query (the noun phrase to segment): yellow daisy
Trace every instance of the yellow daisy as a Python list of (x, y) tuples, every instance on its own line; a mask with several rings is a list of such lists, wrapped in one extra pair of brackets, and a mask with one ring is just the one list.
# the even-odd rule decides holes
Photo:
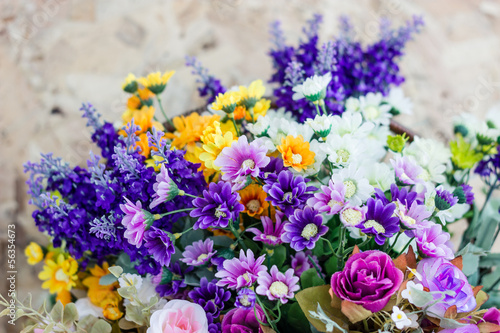
[(162, 76), (161, 72), (150, 73), (147, 77), (138, 78), (138, 82), (146, 88), (147, 88), (152, 92), (157, 95), (164, 91), (167, 84), (171, 78), (175, 73), (175, 71), (171, 71), (169, 72), (165, 72)]
[(256, 184), (251, 184), (239, 192), (241, 198), (240, 202), (244, 205), (245, 209), (242, 213), (246, 213), (250, 216), (260, 215), (267, 211), (269, 204), (266, 200), (267, 194), (263, 191), (262, 187)]
[(307, 169), (308, 166), (314, 164), (315, 153), (310, 150), (309, 142), (303, 140), (302, 134), (295, 137), (289, 135), (285, 138), (282, 138), (282, 144), (279, 146), (277, 146), (277, 150), (281, 153), (285, 168), (286, 167), (291, 167), (300, 172)]
[(32, 242), (26, 247), (25, 251), (25, 255), (26, 255), (28, 259), (27, 260), (28, 264), (33, 265), (34, 265), (43, 260), (43, 256), (44, 257), (42, 248), (37, 243), (33, 242)]
[(78, 267), (78, 263), (72, 258), (65, 259), (63, 254), (59, 254), (55, 259), (46, 260), (42, 273), (41, 271), (38, 276), (40, 279), (46, 281), (42, 284), (42, 288), (49, 289), (49, 293), (58, 293), (64, 290), (69, 290), (76, 285)]

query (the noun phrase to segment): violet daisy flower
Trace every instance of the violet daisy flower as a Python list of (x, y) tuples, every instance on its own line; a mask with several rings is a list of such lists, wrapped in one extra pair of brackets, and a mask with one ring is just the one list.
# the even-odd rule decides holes
[(245, 231), (254, 233), (256, 235), (252, 240), (263, 242), (271, 246), (276, 246), (282, 243), (281, 236), (283, 232), (283, 228), (285, 224), (284, 218), (284, 214), (282, 212), (276, 211), (275, 217), (277, 222), (275, 224), (270, 217), (265, 216), (261, 216), (261, 221), (263, 225), (264, 231), (263, 232), (256, 228), (250, 228)]
[(190, 217), (198, 217), (198, 219), (193, 226), (193, 229), (222, 228), (226, 228), (228, 225), (230, 220), (236, 221), (240, 212), (246, 208), (239, 202), (240, 198), (239, 193), (232, 193), (230, 184), (221, 181), (217, 183), (210, 183), (208, 191), (206, 190), (203, 191), (203, 197), (197, 198), (193, 200), (193, 206), (197, 208), (190, 212)]
[(409, 156), (399, 157), (399, 156), (394, 160), (391, 159), (391, 163), (395, 171), (396, 176), (401, 182), (405, 184), (412, 185), (423, 182), (421, 178), (418, 178), (422, 175), (423, 171), (422, 167), (419, 165), (417, 163), (413, 157)]
[(357, 226), (363, 233), (375, 236), (375, 241), (378, 245), (382, 245), (385, 243), (386, 239), (391, 237), (400, 230), (398, 217), (393, 216), (396, 206), (393, 202), (385, 206), (382, 201), (377, 199), (369, 198), (367, 204), (366, 220)]
[(175, 253), (175, 248), (172, 240), (169, 233), (166, 232), (153, 226), (145, 232), (145, 246), (148, 250), (149, 254), (151, 254), (155, 260), (163, 266), (168, 266), (170, 262), (172, 254)]
[(267, 270), (267, 267), (262, 264), (265, 258), (265, 254), (255, 259), (253, 251), (249, 249), (246, 254), (243, 250), (240, 250), (239, 258), (233, 258), (233, 259), (224, 261), (223, 265), (223, 269), (218, 271), (215, 275), (219, 280), (217, 283), (218, 286), (226, 286), (231, 289), (240, 289), (244, 287), (251, 287), (255, 282), (259, 273)]
[(328, 227), (324, 225), (322, 216), (316, 211), (307, 205), (303, 210), (295, 210), (293, 216), (290, 216), (289, 221), (291, 221), (284, 226), (284, 232), (281, 237), (282, 242), (290, 243), (291, 248), (297, 251), (301, 251), (306, 248), (312, 250), (314, 247), (317, 240), (328, 231)]
[(314, 197), (309, 198), (307, 201), (307, 205), (310, 206), (320, 212), (326, 212), (327, 215), (334, 215), (338, 213), (342, 208), (345, 204), (345, 193), (346, 189), (343, 183), (335, 183), (330, 179), (328, 186), (321, 186), (321, 192), (314, 193)]
[(281, 171), (285, 169), (282, 159), (277, 157), (270, 157), (270, 161), (266, 167), (260, 169), (260, 173), (259, 177), (265, 181), (276, 181), (278, 175)]
[(399, 218), (402, 224), (408, 228), (413, 229), (417, 228), (420, 224), (432, 215), (432, 212), (428, 211), (426, 206), (424, 204), (420, 204), (415, 200), (408, 209), (397, 200), (396, 204), (399, 209), (396, 209), (395, 213)]
[(417, 245), (419, 249), (419, 253), (426, 256), (431, 257), (443, 258), (448, 260), (452, 260), (455, 256), (453, 251), (448, 244), (450, 240), (450, 234), (442, 230), (442, 225), (431, 222), (424, 227), (415, 229), (415, 233)]
[(142, 204), (139, 200), (134, 205), (128, 198), (124, 197), (126, 204), (120, 204), (120, 208), (125, 215), (121, 221), (122, 225), (126, 227), (124, 234), (124, 236), (130, 244), (134, 245), (138, 248), (140, 248), (142, 244), (145, 230), (147, 222), (152, 223), (153, 219), (151, 214), (147, 212), (142, 209)]
[(230, 147), (225, 147), (214, 161), (214, 165), (221, 167), (221, 171), (223, 172), (222, 179), (226, 181), (230, 181), (234, 184), (232, 189), (237, 190), (242, 188), (246, 181), (246, 177), (249, 176), (258, 177), (261, 169), (268, 165), (270, 159), (267, 155), (267, 148), (258, 138), (249, 144), (246, 136), (243, 135), (239, 137), (238, 141), (233, 143)]
[(310, 261), (309, 256), (310, 256), (320, 270), (321, 272), (321, 267), (319, 264), (318, 258), (314, 255), (312, 255), (312, 252), (308, 250), (309, 251), (302, 251), (296, 252), (296, 256), (290, 256), (291, 258), (291, 266), (294, 270), (294, 274), (299, 277), (303, 274), (302, 273), (309, 269), (314, 267), (314, 266)]
[(290, 170), (285, 170), (280, 172), (276, 181), (270, 181), (262, 188), (268, 195), (266, 200), (271, 202), (273, 205), (282, 209), (286, 215), (291, 215), (295, 209), (302, 209), (307, 201), (313, 194), (309, 193), (318, 189), (313, 186), (307, 186), (308, 179), (301, 176), (295, 176)]
[(207, 278), (203, 277), (200, 281), (200, 286), (193, 289), (188, 295), (192, 299), (194, 303), (199, 304), (205, 311), (207, 315), (208, 322), (211, 322), (220, 315), (221, 310), (223, 310), (225, 306), (225, 302), (229, 300), (231, 296), (231, 292), (227, 291), (223, 288), (216, 285), (216, 281), (208, 282)]
[(299, 284), (298, 286), (299, 277), (295, 276), (292, 268), (288, 269), (285, 273), (281, 273), (278, 269), (276, 265), (273, 265), (270, 271), (271, 275), (266, 271), (259, 273), (257, 281), (258, 285), (256, 289), (256, 294), (267, 296), (270, 301), (278, 299), (280, 300), (282, 304), (286, 304), (288, 300), (294, 298), (294, 293), (300, 289)]
[(388, 200), (383, 191), (378, 188), (375, 188), (375, 197), (380, 200), (385, 204), (392, 202), (396, 202), (398, 201), (404, 205), (409, 208), (416, 199), (417, 201), (418, 192), (409, 192), (406, 187), (399, 188), (396, 184), (391, 184), (390, 189), (391, 196), (391, 200)]
[(149, 208), (152, 209), (162, 203), (171, 200), (179, 194), (179, 190), (177, 186), (172, 179), (168, 176), (168, 171), (165, 167), (165, 164), (161, 164), (160, 173), (156, 175), (156, 181), (153, 186), (153, 190), (156, 191), (152, 197), (154, 200), (150, 203)]
[[(154, 290), (159, 293), (160, 297), (164, 297), (168, 296), (177, 295), (181, 289), (188, 287), (184, 280), (185, 275), (193, 270), (193, 267), (188, 267), (183, 271), (179, 262), (177, 260), (167, 268), (162, 268), (161, 278), (159, 283)], [(156, 277), (155, 280), (159, 280)]]
[(251, 309), (254, 307), (256, 300), (256, 295), (254, 291), (248, 288), (242, 288), (238, 293), (236, 298), (235, 305), (237, 308), (248, 309), (246, 310)]
[(462, 204), (465, 203), (469, 205), (473, 203), (474, 199), (474, 194), (470, 185), (466, 184), (462, 184), (456, 188), (453, 192), (453, 195), (458, 198), (458, 203)]
[(206, 239), (205, 241), (201, 240), (194, 242), (190, 245), (186, 246), (185, 250), (182, 254), (183, 258), (179, 259), (188, 265), (195, 266), (199, 266), (203, 265), (211, 260), (212, 256), (216, 253), (213, 249), (214, 242), (210, 239)]
[(441, 185), (436, 188), (435, 205), (438, 210), (446, 210), (458, 203), (458, 198), (448, 191), (444, 189), (442, 185)]

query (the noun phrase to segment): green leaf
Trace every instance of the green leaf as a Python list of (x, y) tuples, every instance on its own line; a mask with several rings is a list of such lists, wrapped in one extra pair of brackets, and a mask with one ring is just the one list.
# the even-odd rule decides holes
[(285, 317), (289, 326), (296, 332), (300, 332), (307, 333), (311, 331), (309, 322), (297, 302), (295, 302), (288, 307), (287, 312)]
[(63, 313), (64, 307), (61, 301), (57, 301), (57, 302), (53, 307), (50, 313), (50, 317), (56, 322), (59, 322), (63, 320)]
[(193, 273), (190, 273), (186, 275), (185, 274), (184, 281), (187, 285), (195, 286), (199, 286), (200, 284), (200, 279), (197, 275)]
[(227, 248), (235, 241), (230, 238), (231, 237), (225, 236), (211, 236), (213, 237), (208, 237), (214, 242), (214, 246), (220, 246), (226, 248)]
[(321, 240), (317, 242), (313, 250), (313, 255), (317, 256), (318, 258), (330, 252), (329, 248), (325, 241), (321, 241)]
[(463, 270), (462, 268), (463, 273), (467, 276), (469, 276), (473, 274), (478, 271), (479, 265), (479, 261), (480, 257), (477, 255), (470, 253), (468, 253), (462, 256), (463, 262)]
[(447, 329), (455, 329), (466, 326), (469, 324), (467, 323), (463, 323), (459, 322), (456, 320), (447, 318), (439, 317), (440, 321), (440, 327)]
[(102, 276), (99, 281), (99, 284), (105, 286), (110, 285), (117, 281), (119, 279), (112, 274), (108, 274), (103, 276)]
[(109, 333), (113, 330), (112, 329), (111, 325), (104, 320), (103, 319), (99, 319), (92, 327), (90, 333)]
[(500, 263), (500, 253), (489, 253), (485, 256), (480, 258), (479, 267), (486, 268), (490, 268), (494, 266), (498, 266)]
[(184, 248), (189, 245), (197, 241), (206, 239), (204, 238), (205, 234), (203, 230), (202, 229), (198, 229), (196, 230), (192, 230), (183, 235), (180, 239), (180, 243)]
[(79, 318), (78, 312), (76, 307), (74, 303), (69, 303), (64, 306), (63, 317), (63, 324), (66, 326), (72, 325), (73, 322), (78, 320)]
[(273, 249), (274, 251), (272, 255), (271, 257), (270, 255), (270, 264), (272, 265), (276, 265), (277, 267), (281, 267), (286, 259), (286, 248), (282, 245), (279, 246)]
[(244, 244), (255, 253), (258, 253), (260, 250), (256, 243), (253, 241), (249, 239), (244, 239)]
[(43, 333), (52, 333), (54, 325), (54, 323), (51, 323), (47, 325), (44, 330)]
[(200, 279), (204, 277), (210, 282), (211, 281), (215, 278), (215, 273), (206, 269), (201, 269), (203, 270), (197, 270), (195, 273)]
[(337, 264), (338, 260), (336, 256), (330, 256), (326, 262), (325, 261), (324, 267), (328, 276), (330, 276), (337, 272)]
[(123, 272), (123, 268), (119, 266), (113, 266), (108, 268), (109, 272), (117, 278), (121, 277), (120, 276)]
[(302, 289), (310, 288), (311, 287), (320, 286), (325, 284), (325, 281), (321, 278), (319, 277), (317, 272), (315, 268), (311, 268), (302, 273), (302, 274), (300, 278), (301, 282)]
[(492, 272), (485, 275), (483, 277), (481, 280), (481, 284), (484, 286), (484, 290), (486, 290), (493, 289), (495, 284), (498, 285), (498, 282), (500, 278), (500, 269), (497, 268), (497, 269)]

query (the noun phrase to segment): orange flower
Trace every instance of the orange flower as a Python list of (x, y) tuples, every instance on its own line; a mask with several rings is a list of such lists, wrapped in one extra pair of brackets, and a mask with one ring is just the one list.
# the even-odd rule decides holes
[(262, 187), (256, 184), (251, 184), (239, 192), (241, 198), (240, 202), (246, 207), (243, 213), (246, 213), (250, 216), (260, 215), (268, 209), (269, 204), (266, 200), (267, 194), (263, 191)]
[(62, 304), (65, 305), (71, 302), (71, 293), (67, 290), (61, 290), (61, 291), (57, 293), (56, 299), (56, 303), (57, 301), (61, 301)]
[(159, 130), (164, 130), (163, 125), (159, 122), (153, 120), (154, 115), (155, 111), (154, 107), (150, 106), (144, 106), (139, 110), (135, 110), (129, 109), (121, 116), (125, 124), (129, 123), (133, 118), (135, 124), (141, 127), (141, 131), (136, 133), (137, 134), (142, 133), (140, 132), (145, 132), (154, 126)]
[(146, 158), (149, 157), (151, 149), (149, 146), (149, 143), (148, 138), (146, 133), (141, 133), (139, 136), (140, 141), (136, 142), (136, 146), (137, 146), (141, 149), (140, 154), (146, 157)]
[(246, 112), (246, 108), (243, 106), (237, 106), (234, 111), (233, 116), (235, 120), (239, 120), (245, 117)]
[(182, 150), (187, 144), (198, 142), (203, 134), (203, 132), (208, 126), (212, 125), (214, 121), (219, 121), (220, 117), (219, 115), (214, 115), (200, 116), (198, 113), (194, 112), (187, 117), (183, 116), (174, 117), (173, 122), (177, 132), (173, 133), (167, 133), (167, 138), (173, 139), (172, 146)]
[(310, 143), (306, 141), (305, 142), (301, 134), (296, 137), (289, 135), (285, 138), (282, 138), (281, 146), (277, 146), (278, 151), (281, 153), (285, 168), (286, 167), (292, 167), (299, 172), (303, 170), (306, 170), (308, 166), (312, 165), (314, 162), (315, 153), (310, 150)]
[(155, 95), (149, 90), (146, 88), (142, 88), (144, 89), (138, 89), (138, 95), (136, 94), (133, 95), (128, 99), (127, 104), (127, 108), (132, 109), (141, 109), (144, 105), (149, 106), (151, 106), (153, 102), (152, 99), (153, 99)]
[(91, 276), (85, 278), (82, 282), (88, 289), (87, 293), (90, 300), (93, 304), (102, 308), (110, 303), (114, 303), (118, 304), (121, 299), (121, 297), (116, 291), (119, 285), (117, 281), (108, 285), (101, 285), (99, 282), (102, 276), (106, 275), (110, 273), (108, 269), (109, 267), (108, 263), (105, 261), (101, 267), (96, 264), (94, 267), (89, 269)]

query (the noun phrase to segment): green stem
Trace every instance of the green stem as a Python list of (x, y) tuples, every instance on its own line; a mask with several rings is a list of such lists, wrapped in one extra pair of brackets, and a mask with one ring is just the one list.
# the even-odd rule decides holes
[(316, 263), (310, 255), (308, 255), (308, 257), (311, 262), (316, 270), (318, 274), (324, 282), (324, 277), (320, 270), (320, 269)]
[(196, 209), (194, 208), (184, 208), (186, 209), (181, 209), (164, 213), (165, 214), (157, 214), (154, 216), (159, 216), (159, 218), (154, 218), (157, 219), (158, 219), (165, 216), (181, 212), (190, 211)]
[(181, 195), (186, 196), (194, 198), (198, 198), (199, 197), (185, 192), (183, 192), (185, 193)]
[(247, 251), (247, 247), (244, 243), (239, 233), (234, 227), (232, 221), (229, 222), (230, 228), (230, 230), (236, 238), (238, 242), (239, 242), (241, 247), (242, 247), (244, 251)]
[(160, 107), (160, 109), (163, 115), (166, 119), (168, 123), (169, 123), (175, 128), (174, 124), (173, 123), (170, 119), (166, 114), (166, 112), (165, 112), (161, 102), (161, 98), (157, 95), (156, 96), (157, 100)]
[(321, 116), (321, 112), (319, 108), (318, 103), (314, 103), (316, 110), (318, 115)]
[(484, 211), (491, 197), (493, 192), (496, 188), (496, 184), (498, 180), (498, 177), (497, 177), (491, 186), (488, 192), (484, 203), (482, 208), (481, 209), (480, 213), (479, 211), (478, 221), (481, 221), (481, 218)]
[(230, 117), (235, 128), (237, 136), (239, 137), (241, 135), (238, 127), (234, 118), (234, 114), (232, 117)]
[(331, 243), (328, 239), (321, 237), (321, 239), (327, 243), (332, 253), (332, 255), (335, 255), (335, 252)]
[(369, 329), (367, 319), (364, 319), (363, 321), (364, 331), (367, 333), (369, 333)]
[(256, 299), (259, 305), (262, 309), (265, 315), (269, 325), (278, 333), (280, 332), (278, 330), (271, 320), (266, 310), (266, 308), (262, 303), (258, 295), (256, 293)]
[(328, 113), (325, 106), (324, 100), (321, 100), (320, 105), (322, 110), (324, 114), (324, 115), (328, 115)]
[(407, 243), (403, 249), (403, 250), (398, 253), (397, 256), (398, 256), (405, 252), (405, 251), (409, 246), (413, 240), (414, 238), (413, 236)]
[(396, 244), (399, 238), (402, 233), (403, 232), (399, 232), (396, 237), (392, 245), (389, 249), (387, 253), (389, 254), (391, 252), (389, 251), (393, 251), (394, 247)]

